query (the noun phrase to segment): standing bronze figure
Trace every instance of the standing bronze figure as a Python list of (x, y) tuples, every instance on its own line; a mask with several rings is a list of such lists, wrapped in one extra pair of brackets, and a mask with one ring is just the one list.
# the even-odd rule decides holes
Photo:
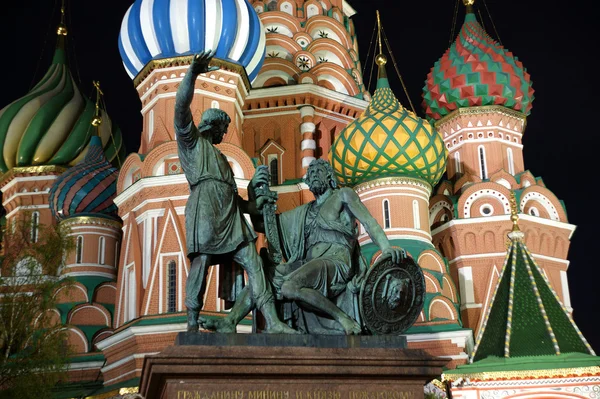
[(278, 320), (274, 305), (273, 296), (265, 279), (262, 262), (255, 247), (256, 235), (242, 213), (260, 214), (260, 208), (267, 199), (263, 198), (259, 201), (245, 201), (238, 194), (233, 172), (227, 159), (215, 145), (221, 143), (230, 123), (230, 118), (224, 111), (217, 109), (205, 110), (198, 128), (194, 124), (190, 107), (193, 99), (195, 81), (200, 74), (216, 70), (218, 67), (208, 67), (215, 52), (206, 51), (195, 56), (176, 94), (175, 115), (175, 128), (181, 165), (190, 186), (190, 194), (185, 211), (186, 240), (188, 256), (191, 266), (186, 285), (186, 304), (188, 315), (188, 331), (199, 331), (198, 320), (206, 287), (207, 268), (211, 265), (234, 261), (246, 271), (253, 300), (257, 309), (261, 310), (266, 322), (266, 333), (293, 333), (297, 332)]

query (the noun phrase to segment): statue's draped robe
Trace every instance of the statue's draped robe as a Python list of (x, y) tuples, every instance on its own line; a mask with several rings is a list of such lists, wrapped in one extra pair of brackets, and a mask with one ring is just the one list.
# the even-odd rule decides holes
[[(187, 256), (191, 259), (198, 254), (213, 254), (213, 263), (232, 271), (231, 261), (229, 255), (242, 244), (256, 240), (256, 235), (239, 208), (238, 202), (239, 198), (233, 173), (227, 159), (209, 139), (200, 135), (192, 120), (185, 128), (175, 126), (180, 162), (190, 187), (190, 193), (185, 210)], [(242, 277), (241, 268), (235, 267), (236, 273), (221, 273), (228, 281), (220, 285), (223, 289), (224, 299), (234, 299), (235, 293), (241, 290)]]
[[(360, 262), (365, 262), (360, 253), (360, 248), (355, 239), (355, 233), (338, 221), (327, 221), (322, 218), (317, 210), (316, 220), (324, 229), (332, 231), (339, 236), (343, 234), (352, 238), (353, 245), (344, 251), (339, 251), (340, 246), (325, 246), (323, 251), (312, 258), (329, 262), (336, 266), (333, 275), (327, 275), (328, 270), (322, 270), (320, 276), (315, 276), (313, 289), (317, 290), (338, 306), (341, 310), (360, 323), (357, 294), (347, 289), (347, 283), (360, 271)], [(314, 201), (278, 215), (278, 222), (283, 252), (287, 262), (276, 267), (272, 279), (275, 289), (280, 288), (283, 281), (293, 275), (294, 271), (310, 260), (305, 259), (307, 242), (306, 237), (307, 222), (314, 222), (308, 220), (307, 216)], [(310, 308), (305, 304), (300, 304), (285, 302), (282, 307), (282, 320), (291, 323), (293, 327), (308, 333), (344, 333), (340, 325), (330, 318)]]

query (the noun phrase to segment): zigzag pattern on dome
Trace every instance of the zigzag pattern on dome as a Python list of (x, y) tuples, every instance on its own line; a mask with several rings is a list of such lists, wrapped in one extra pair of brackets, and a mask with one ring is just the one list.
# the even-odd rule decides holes
[(176, 57), (197, 53), (207, 50), (216, 50), (216, 58), (238, 64), (245, 68), (250, 81), (256, 77), (263, 63), (266, 49), (264, 29), (256, 13), (247, 0), (136, 0), (124, 16), (119, 37), (119, 48), (126, 71), (132, 79), (152, 60)]
[(455, 41), (441, 58), (435, 64), (428, 75), (423, 91), (423, 107), (429, 120), (438, 120), (459, 108), (490, 105), (501, 105), (529, 115), (531, 111), (534, 91), (530, 77), (523, 65), (513, 54), (491, 38), (477, 21), (476, 16), (472, 13), (467, 13), (464, 23)]

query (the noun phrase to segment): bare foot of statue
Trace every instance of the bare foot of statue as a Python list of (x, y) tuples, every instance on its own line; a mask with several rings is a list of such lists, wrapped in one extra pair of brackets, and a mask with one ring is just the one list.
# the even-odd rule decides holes
[(206, 330), (213, 331), (221, 333), (237, 333), (236, 325), (227, 318), (226, 317), (222, 318), (212, 319), (210, 318), (200, 317), (199, 324), (202, 328)]
[(300, 334), (302, 333), (298, 331), (291, 328), (287, 325), (284, 323), (280, 321), (274, 321), (271, 326), (262, 331), (264, 332), (262, 333), (273, 334)]
[(354, 320), (348, 317), (344, 317), (339, 320), (339, 322), (342, 326), (347, 336), (348, 335), (357, 335), (361, 334), (361, 328), (359, 324)]

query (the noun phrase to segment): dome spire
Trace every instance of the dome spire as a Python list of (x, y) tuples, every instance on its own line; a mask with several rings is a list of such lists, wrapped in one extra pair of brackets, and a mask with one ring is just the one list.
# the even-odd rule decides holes
[(475, 2), (475, 0), (463, 0), (464, 5), (466, 6), (466, 10), (467, 14), (469, 14), (473, 13), (473, 6)]
[(376, 56), (375, 61), (378, 66), (378, 78), (377, 89), (384, 87), (389, 87), (389, 83), (387, 79), (387, 73), (385, 67), (387, 63), (387, 57), (383, 54), (382, 39), (382, 27), (380, 14), (378, 9), (376, 12), (377, 19), (378, 33), (378, 38), (379, 54)]
[(62, 0), (61, 8), (60, 13), (61, 11), (61, 19), (57, 29), (57, 35), (62, 36), (67, 36), (68, 32), (65, 22), (65, 0)]
[(101, 97), (103, 94), (102, 90), (100, 88), (100, 82), (98, 81), (93, 81), (93, 84), (96, 89), (96, 93), (95, 112), (94, 117), (91, 122), (91, 125), (95, 127), (95, 133), (96, 137), (98, 134), (98, 130), (100, 126), (102, 123), (102, 118), (100, 109), (100, 105)]
[(60, 8), (61, 15), (60, 22), (57, 28), (56, 35), (57, 33), (57, 41), (55, 53), (53, 59), (53, 64), (66, 64), (66, 51), (65, 40), (68, 33), (65, 21), (65, 0), (62, 0), (61, 9)]

